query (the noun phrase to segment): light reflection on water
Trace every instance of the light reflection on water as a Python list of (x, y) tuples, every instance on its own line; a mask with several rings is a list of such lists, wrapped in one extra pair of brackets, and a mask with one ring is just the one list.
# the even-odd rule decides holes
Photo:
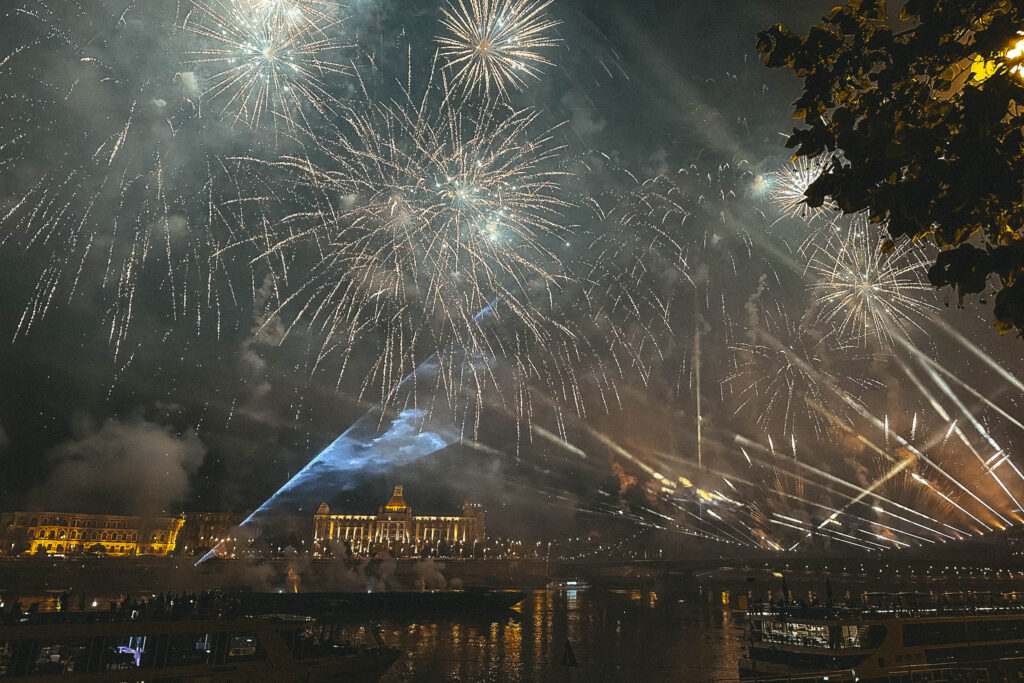
[[(689, 681), (736, 677), (736, 662), (741, 653), (742, 625), (728, 612), (714, 605), (683, 603), (676, 597), (652, 591), (604, 591), (594, 589), (579, 591), (531, 590), (518, 611), (493, 618), (479, 617), (440, 618), (426, 623), (380, 622), (387, 642), (407, 652), (382, 681), (669, 681)], [(562, 665), (567, 637), (579, 666), (575, 668)]]

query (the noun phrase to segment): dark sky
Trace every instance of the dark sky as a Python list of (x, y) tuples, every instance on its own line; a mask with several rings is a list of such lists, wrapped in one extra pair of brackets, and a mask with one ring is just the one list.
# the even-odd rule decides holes
[[(245, 154), (268, 160), (293, 149), (265, 132), (226, 124), (209, 105), (199, 112), (183, 102), (182, 57), (197, 39), (175, 29), (184, 13), (146, 0), (46, 4), (21, 0), (0, 29), (0, 54), (16, 53), (0, 70), (0, 246), (0, 509), (69, 507), (110, 511), (251, 510), (368, 409), (357, 388), (374, 360), (370, 351), (357, 355), (340, 385), (332, 365), (313, 373), (313, 358), (323, 339), (303, 329), (278, 345), (274, 329), (255, 331), (268, 318), (265, 274), (240, 251), (228, 253), (224, 270), (205, 276), (210, 245), (199, 236), (209, 206), (226, 206), (246, 177), (229, 158)], [(778, 495), (777, 507), (803, 519), (820, 518), (823, 511), (794, 497), (834, 504), (834, 488), (799, 483), (807, 468), (739, 461), (736, 435), (796, 453), (816, 468), (865, 484), (887, 468), (854, 434), (896, 453), (899, 439), (856, 415), (845, 430), (818, 432), (769, 401), (753, 407), (736, 384), (743, 372), (762, 372), (755, 403), (767, 400), (766, 380), (783, 373), (747, 342), (752, 326), (807, 327), (810, 293), (799, 248), (808, 228), (794, 218), (777, 222), (776, 209), (750, 189), (755, 180), (786, 164), (783, 134), (793, 127), (788, 108), (800, 85), (790, 74), (763, 68), (753, 49), (755, 32), (779, 21), (803, 31), (834, 3), (726, 1), (593, 2), (555, 0), (548, 11), (562, 21), (542, 78), (514, 97), (514, 105), (537, 107), (542, 122), (557, 129), (577, 201), (584, 194), (629, 226), (631, 179), (672, 178), (690, 215), (688, 252), (676, 255), (655, 236), (612, 231), (578, 204), (565, 215), (581, 245), (608, 239), (626, 245), (606, 268), (635, 293), (671, 303), (655, 352), (642, 348), (648, 368), (620, 368), (615, 401), (607, 406), (588, 385), (595, 363), (612, 364), (609, 358), (579, 357), (579, 376), (590, 405), (561, 422), (538, 399), (532, 421), (546, 434), (561, 434), (583, 457), (554, 438), (523, 436), (509, 416), (489, 409), (477, 440), (489, 450), (456, 447), (369, 485), (345, 504), (373, 508), (389, 486), (402, 478), (424, 504), (452, 506), (464, 497), (491, 498), (493, 507), (532, 512), (528, 525), (537, 528), (545, 518), (605, 520), (620, 510), (668, 509), (654, 471), (675, 479), (694, 470), (694, 329), (706, 326), (705, 450), (716, 471), (701, 474), (711, 491), (736, 484), (738, 500), (765, 485), (793, 495)], [(996, 367), (1018, 368), (1019, 340), (997, 337), (979, 301), (960, 311), (938, 296), (936, 320), (912, 331), (921, 352), (971, 385), (945, 394), (910, 351), (837, 353), (819, 336), (809, 341), (808, 357), (916, 444), (958, 419), (971, 441), (934, 457), (966, 482), (980, 480), (978, 461), (1012, 445), (1020, 391)], [(422, 79), (437, 29), (437, 3), (355, 0), (344, 36), (364, 71), (383, 84), (403, 75), (410, 54)], [(119, 279), (136, 254), (120, 240), (156, 225), (153, 197), (182, 220), (171, 225), (173, 274), (168, 274), (161, 231), (134, 267), (130, 323)], [(958, 514), (922, 495), (902, 473), (889, 492), (937, 516)], [(996, 358), (992, 365), (941, 329), (944, 323), (962, 331)], [(134, 125), (111, 168), (100, 163), (126, 119)], [(994, 488), (984, 498), (1006, 516), (1016, 507)], [(577, 309), (559, 311), (562, 320), (585, 331)], [(337, 96), (346, 98), (355, 86), (341, 77)], [(573, 262), (594, 256), (573, 245)], [(984, 394), (1005, 413), (980, 403)], [(639, 202), (656, 215), (656, 201)], [(233, 239), (248, 229), (235, 222)], [(24, 330), (25, 307), (34, 323)]]

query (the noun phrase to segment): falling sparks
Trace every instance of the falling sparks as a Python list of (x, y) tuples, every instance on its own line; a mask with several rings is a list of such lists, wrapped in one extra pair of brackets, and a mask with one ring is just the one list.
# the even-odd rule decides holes
[[(217, 304), (212, 289), (217, 265), (211, 256), (218, 213), (213, 206), (211, 181), (217, 167), (195, 125), (196, 112), (174, 71), (162, 73), (150, 63), (134, 64), (117, 59), (154, 30), (173, 31), (173, 8), (151, 7), (140, 20), (122, 27), (106, 7), (90, 5), (78, 14), (40, 4), (35, 12), (20, 12), (3, 20), (16, 27), (27, 21), (26, 37), (44, 29), (45, 38), (30, 39), (3, 58), (5, 76), (21, 79), (18, 98), (4, 98), (7, 122), (19, 132), (0, 148), (25, 145), (16, 155), (0, 163), (0, 171), (20, 181), (8, 183), (0, 208), (4, 247), (21, 249), (29, 262), (40, 263), (35, 288), (18, 321), (16, 336), (25, 335), (55, 308), (72, 300), (82, 289), (96, 294), (101, 308), (96, 318), (106, 326), (108, 342), (118, 357), (137, 311), (139, 286), (147, 277), (160, 280), (175, 322), (190, 318), (201, 325), (203, 302)], [(36, 78), (42, 55), (59, 64), (56, 77)], [(54, 136), (69, 118), (84, 125), (74, 136)], [(110, 32), (110, 39), (95, 41)], [(160, 58), (167, 56), (154, 46)]]

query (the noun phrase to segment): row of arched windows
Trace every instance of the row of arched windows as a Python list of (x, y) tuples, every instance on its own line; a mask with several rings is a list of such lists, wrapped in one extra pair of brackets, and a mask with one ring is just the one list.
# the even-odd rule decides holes
[[(69, 537), (73, 540), (83, 539), (82, 540), (126, 541), (135, 542), (138, 540), (136, 533), (120, 532), (122, 533), (102, 531), (104, 532), (94, 531), (90, 532), (84, 531), (72, 530)], [(56, 540), (65, 538), (65, 533), (63, 530), (58, 533), (52, 529), (48, 531), (44, 529), (39, 529), (37, 534), (33, 534), (31, 529), (29, 534), (40, 539)]]
[[(94, 544), (102, 548), (102, 552), (106, 552), (114, 554), (121, 554), (132, 551), (132, 547), (123, 545), (117, 546), (107, 546), (100, 544)], [(48, 543), (44, 545), (40, 544), (40, 547), (44, 547), (47, 552), (60, 553), (64, 553), (64, 544), (52, 544)], [(80, 546), (71, 542), (67, 547), (68, 552), (75, 552), (81, 550), (91, 550), (93, 546), (86, 545)]]
[(79, 528), (88, 528), (127, 529), (129, 526), (127, 521), (77, 519), (73, 519), (69, 524), (66, 519), (54, 517), (45, 517), (41, 518), (33, 517), (28, 522), (28, 526), (67, 526)]

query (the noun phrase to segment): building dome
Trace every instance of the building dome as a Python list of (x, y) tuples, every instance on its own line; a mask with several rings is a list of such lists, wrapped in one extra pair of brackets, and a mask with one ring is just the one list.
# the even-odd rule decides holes
[(385, 510), (389, 512), (405, 512), (408, 508), (404, 500), (402, 485), (396, 485), (394, 489), (393, 495), (385, 507)]

